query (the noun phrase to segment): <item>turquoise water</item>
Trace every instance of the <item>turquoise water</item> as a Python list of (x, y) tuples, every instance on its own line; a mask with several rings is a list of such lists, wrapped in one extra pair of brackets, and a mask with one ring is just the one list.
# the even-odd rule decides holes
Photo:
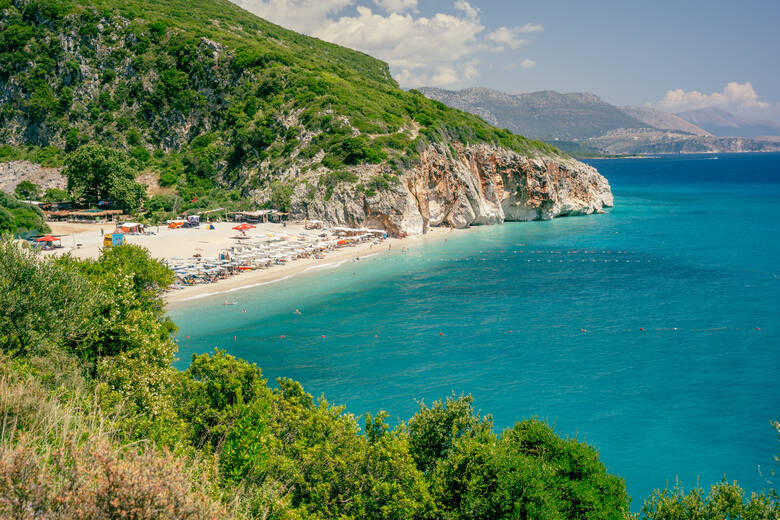
[(171, 310), (179, 328), (181, 367), (185, 368), (191, 355), (220, 347), (260, 365), (269, 379), (284, 376), (300, 380), (309, 392), (325, 396), (356, 414), (384, 409), (402, 421), (416, 411), (418, 398), (429, 402), (453, 393), (472, 393), (478, 408), (493, 415), (498, 430), (530, 416), (548, 420), (560, 434), (574, 436), (596, 446), (610, 471), (626, 478), (635, 511), (650, 491), (679, 476), (685, 485), (716, 483), (724, 474), (752, 491), (765, 488), (779, 443), (769, 421), (780, 417), (780, 238), (775, 217), (780, 209), (780, 154), (760, 155), (589, 161), (611, 180), (617, 206), (607, 214), (482, 228), (452, 235), (445, 242), (399, 251), (229, 295), (238, 306), (223, 306), (224, 296), (190, 302)]

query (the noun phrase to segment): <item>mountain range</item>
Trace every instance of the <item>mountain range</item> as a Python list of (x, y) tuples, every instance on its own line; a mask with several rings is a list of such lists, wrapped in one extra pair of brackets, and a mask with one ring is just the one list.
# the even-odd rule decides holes
[(724, 137), (755, 137), (780, 135), (780, 125), (767, 121), (756, 121), (739, 117), (724, 110), (713, 107), (679, 113), (678, 116), (691, 123), (707, 130), (714, 135)]
[(490, 123), (524, 135), (550, 142), (569, 152), (587, 154), (592, 152), (615, 154), (775, 151), (780, 150), (779, 140), (780, 128), (770, 123), (750, 121), (721, 110), (713, 108), (675, 114), (648, 107), (615, 106), (590, 93), (560, 93), (552, 91), (513, 94), (482, 87), (453, 91), (430, 87), (418, 89), (427, 96), (453, 107), (478, 115)]

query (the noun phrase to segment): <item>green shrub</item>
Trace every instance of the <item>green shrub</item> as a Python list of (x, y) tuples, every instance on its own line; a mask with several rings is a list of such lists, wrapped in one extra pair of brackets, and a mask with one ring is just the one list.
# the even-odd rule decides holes
[(343, 166), (344, 164), (341, 158), (332, 153), (328, 153), (321, 159), (321, 164), (327, 168), (334, 170)]
[(48, 203), (68, 201), (70, 200), (69, 196), (66, 190), (54, 188), (48, 188), (43, 197), (43, 201)]
[(386, 153), (375, 143), (373, 143), (363, 136), (349, 137), (343, 140), (341, 144), (341, 153), (344, 163), (348, 165), (353, 165), (363, 163), (379, 163), (387, 158)]
[(15, 195), (19, 198), (23, 200), (37, 200), (39, 193), (39, 186), (29, 181), (23, 181), (16, 185), (15, 191)]
[(290, 208), (291, 200), (293, 193), (295, 184), (290, 182), (276, 181), (271, 183), (271, 191), (270, 200), (271, 206), (284, 212), (288, 212)]
[(145, 147), (141, 146), (136, 146), (130, 150), (130, 156), (138, 160), (142, 165), (151, 159), (151, 155), (149, 151)]
[(49, 228), (45, 222), (43, 214), (37, 207), (31, 206), (15, 201), (9, 201), (4, 193), (0, 198), (0, 232), (8, 232), (15, 236), (24, 235), (35, 235), (48, 232)]

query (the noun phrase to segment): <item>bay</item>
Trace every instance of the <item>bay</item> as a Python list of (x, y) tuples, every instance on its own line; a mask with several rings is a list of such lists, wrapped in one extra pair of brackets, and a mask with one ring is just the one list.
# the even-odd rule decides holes
[(473, 394), (476, 408), (493, 415), (497, 431), (531, 416), (548, 420), (562, 436), (574, 436), (595, 446), (610, 471), (625, 478), (635, 511), (650, 492), (678, 476), (687, 487), (712, 484), (725, 476), (754, 491), (766, 487), (778, 448), (776, 433), (769, 421), (780, 419), (780, 389), (775, 379), (780, 370), (780, 238), (776, 225), (780, 204), (780, 154), (706, 155), (588, 161), (611, 181), (616, 206), (606, 214), (478, 228), (451, 234), (445, 241), (310, 272), (290, 280), (233, 293), (234, 306), (223, 306), (224, 296), (198, 300), (170, 309), (179, 329), (179, 368), (186, 368), (192, 355), (219, 348), (260, 365), (267, 378), (290, 377), (356, 415), (386, 409), (397, 422), (409, 418), (422, 400), (428, 403), (455, 393)]

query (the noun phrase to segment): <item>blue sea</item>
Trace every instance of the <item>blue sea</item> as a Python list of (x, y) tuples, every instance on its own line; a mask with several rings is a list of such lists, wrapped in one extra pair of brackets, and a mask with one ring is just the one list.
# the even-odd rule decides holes
[(545, 419), (560, 433), (595, 445), (609, 471), (625, 478), (636, 511), (650, 491), (678, 478), (688, 487), (715, 483), (725, 476), (752, 491), (767, 488), (780, 446), (770, 420), (780, 420), (780, 230), (780, 153), (588, 161), (610, 180), (616, 204), (607, 214), (477, 228), (452, 235), (444, 241), (380, 255), (268, 285), (230, 293), (237, 306), (223, 306), (224, 295), (178, 305), (170, 311), (179, 328), (180, 368), (186, 368), (192, 355), (219, 347), (260, 365), (269, 381), (282, 376), (300, 380), (309, 392), (343, 406), (355, 415), (386, 409), (397, 422), (412, 416), (420, 399), (428, 403), (452, 394), (472, 394), (477, 408), (492, 415), (498, 431), (530, 416)]

